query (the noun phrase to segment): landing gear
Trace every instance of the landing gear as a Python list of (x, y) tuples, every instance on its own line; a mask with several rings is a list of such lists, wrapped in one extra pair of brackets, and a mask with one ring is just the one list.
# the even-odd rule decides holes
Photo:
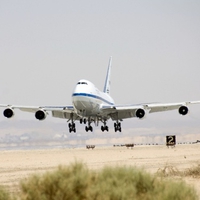
[(70, 116), (69, 122), (70, 121), (72, 122), (68, 124), (70, 134), (72, 132), (74, 132), (75, 134), (76, 130), (76, 126), (75, 126), (73, 113), (71, 113)]
[(70, 134), (72, 132), (76, 132), (75, 123), (73, 122), (68, 124)]
[(88, 120), (88, 126), (85, 127), (86, 132), (90, 131), (93, 132), (93, 127), (91, 126), (91, 122), (92, 121)]
[(84, 123), (85, 125), (87, 121), (86, 118), (82, 119), (81, 117), (80, 122), (80, 124)]
[(93, 132), (93, 127), (91, 126), (86, 126), (85, 128), (86, 132), (90, 131)]
[(101, 126), (101, 130), (102, 132), (107, 131), (108, 133), (109, 129), (108, 126)]
[(120, 122), (116, 122), (115, 124), (114, 122), (114, 129), (116, 133), (118, 131), (121, 132), (121, 123)]
[(107, 125), (106, 126), (106, 121), (102, 122), (105, 124), (102, 126), (101, 125), (101, 130), (102, 132), (107, 131), (108, 133), (109, 129)]

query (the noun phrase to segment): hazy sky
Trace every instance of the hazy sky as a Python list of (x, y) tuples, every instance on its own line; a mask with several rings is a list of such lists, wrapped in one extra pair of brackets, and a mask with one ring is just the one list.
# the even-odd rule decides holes
[[(165, 1), (159, 0), (145, 1), (125, 0), (111, 0), (101, 1), (91, 0), (79, 1), (75, 0), (71, 1), (65, 0), (56, 1), (48, 0), (32, 1), (10, 0), (6, 1), (0, 0), (0, 65), (1, 69), (0, 88), (0, 103), (23, 105), (58, 105), (71, 104), (71, 94), (78, 80), (84, 78), (93, 82), (99, 89), (103, 89), (109, 56), (113, 56), (113, 65), (111, 77), (111, 93), (116, 103), (163, 102), (175, 102), (193, 100), (200, 100), (200, 0), (173, 0)], [(168, 125), (184, 118), (174, 112), (158, 114), (149, 120), (167, 120), (174, 118)], [(192, 111), (192, 115), (196, 119), (192, 126), (200, 127), (200, 105), (194, 105)], [(191, 119), (187, 117), (182, 123), (189, 125)], [(134, 127), (136, 120), (132, 119), (128, 122)], [(24, 115), (19, 113), (23, 119)], [(5, 120), (2, 115), (1, 120)]]

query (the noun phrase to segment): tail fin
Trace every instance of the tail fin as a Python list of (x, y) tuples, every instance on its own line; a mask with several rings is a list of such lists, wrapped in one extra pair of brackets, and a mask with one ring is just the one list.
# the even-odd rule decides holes
[(112, 61), (112, 57), (110, 57), (108, 66), (106, 78), (103, 92), (109, 94), (110, 94), (110, 86), (111, 82), (110, 81), (111, 67)]

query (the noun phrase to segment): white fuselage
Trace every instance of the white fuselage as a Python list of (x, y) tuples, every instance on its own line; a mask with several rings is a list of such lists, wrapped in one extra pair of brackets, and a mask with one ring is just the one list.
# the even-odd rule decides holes
[(82, 79), (77, 84), (72, 95), (72, 102), (76, 111), (79, 116), (83, 117), (98, 116), (96, 115), (100, 114), (100, 107), (101, 109), (103, 105), (114, 105), (114, 101), (113, 100), (110, 96), (109, 94), (102, 92), (97, 89), (94, 84), (89, 81)]

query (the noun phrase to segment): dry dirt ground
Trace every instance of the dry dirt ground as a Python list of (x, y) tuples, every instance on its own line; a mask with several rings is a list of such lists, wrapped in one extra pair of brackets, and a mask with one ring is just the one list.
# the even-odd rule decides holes
[[(59, 165), (66, 165), (76, 161), (81, 161), (87, 165), (91, 169), (97, 170), (107, 165), (111, 166), (122, 165), (135, 166), (144, 168), (147, 171), (151, 173), (156, 173), (160, 169), (162, 169), (166, 166), (170, 166), (179, 170), (182, 171), (186, 169), (200, 164), (200, 144), (192, 144), (188, 145), (178, 145), (174, 148), (168, 148), (164, 145), (152, 146), (135, 146), (133, 149), (124, 147), (105, 147), (105, 148), (96, 146), (95, 149), (78, 148), (70, 149), (69, 148), (63, 149), (28, 150), (18, 150), (0, 151), (0, 185), (6, 185), (10, 191), (15, 193), (18, 189), (18, 185), (21, 179), (23, 179), (34, 173), (42, 173), (54, 169)], [(200, 198), (200, 178), (190, 177), (179, 177), (177, 178), (183, 180), (190, 185), (194, 186)]]

